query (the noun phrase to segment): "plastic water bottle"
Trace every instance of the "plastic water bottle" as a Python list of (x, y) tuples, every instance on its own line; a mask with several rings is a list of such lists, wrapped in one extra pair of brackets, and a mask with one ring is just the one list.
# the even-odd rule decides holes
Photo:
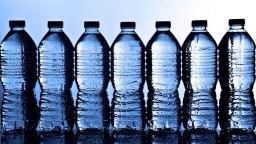
[(203, 20), (197, 21), (192, 21), (193, 30), (186, 39), (182, 47), (182, 69), (183, 74), (182, 77), (185, 88), (185, 93), (183, 103), (183, 124), (185, 129), (190, 130), (196, 130), (200, 131), (209, 130), (215, 130), (218, 124), (217, 117), (217, 103), (215, 90), (217, 79), (217, 50), (215, 41), (206, 29), (207, 21)]
[(166, 21), (160, 21), (156, 23), (156, 29), (157, 29), (155, 33), (148, 43), (146, 49), (147, 52), (146, 56), (147, 80), (149, 92), (148, 95), (148, 105), (147, 116), (150, 129), (155, 131), (164, 130), (168, 130), (175, 131), (179, 130), (180, 124), (180, 116), (181, 112), (180, 101), (178, 93), (178, 87), (180, 82), (181, 76), (181, 48), (177, 40), (174, 36), (170, 31), (171, 22)]
[(222, 130), (233, 131), (245, 131), (249, 132), (254, 130), (255, 124), (255, 102), (253, 92), (252, 90), (255, 79), (255, 45), (252, 39), (249, 34), (244, 30), (245, 19), (230, 19), (229, 22), (230, 28), (221, 41), (219, 45), (219, 76), (221, 88), (222, 89), (219, 106), (220, 108), (219, 112), (220, 126)]
[(145, 105), (143, 91), (143, 87), (145, 79), (145, 47), (139, 37), (134, 30), (135, 28), (135, 22), (121, 22), (121, 33), (117, 37), (112, 45), (111, 50), (111, 78), (114, 89), (114, 93), (112, 101), (111, 114), (111, 121), (114, 130), (136, 130), (140, 131), (144, 129), (145, 123)]
[(98, 29), (99, 25), (99, 21), (86, 21), (84, 23), (85, 31), (80, 38), (77, 43), (75, 48), (76, 66), (76, 84), (77, 82), (79, 92), (78, 92), (76, 104), (77, 126), (79, 131), (82, 131), (88, 129), (103, 130), (108, 128), (109, 124), (109, 113), (110, 113), (108, 97), (106, 90), (108, 85), (109, 79), (109, 57), (110, 49), (107, 42)]
[(206, 131), (202, 132), (198, 131), (191, 131), (185, 130), (183, 134), (183, 144), (217, 144), (218, 142), (218, 133), (215, 131)]
[(72, 130), (74, 122), (74, 110), (73, 101), (70, 89), (72, 85), (74, 77), (73, 62), (73, 47), (71, 42), (65, 34), (62, 29), (63, 25), (63, 21), (49, 21), (48, 24), (49, 30), (42, 40), (39, 45), (39, 80), (41, 87), (42, 92), (40, 98), (40, 114), (39, 127), (40, 131), (58, 131), (60, 132)]
[(29, 35), (24, 29), (25, 25), (25, 21), (9, 21), (10, 30), (3, 40), (0, 47), (1, 69), (0, 71), (1, 75), (1, 79), (3, 86), (4, 90), (2, 106), (2, 112), (1, 117), (3, 130), (8, 132), (13, 131), (32, 131), (36, 129), (38, 121), (38, 108), (34, 92), (35, 85), (37, 80), (37, 61), (36, 57), (37, 53), (37, 49), (35, 43)]
[(254, 132), (244, 133), (238, 133), (223, 131), (223, 129), (220, 133), (220, 143), (227, 144), (225, 143), (234, 144), (254, 144), (256, 143), (256, 139), (255, 134)]
[(179, 131), (173, 132), (169, 132), (163, 131), (165, 132), (159, 132), (149, 131), (147, 141), (148, 139), (148, 144), (181, 144), (182, 142), (181, 135)]

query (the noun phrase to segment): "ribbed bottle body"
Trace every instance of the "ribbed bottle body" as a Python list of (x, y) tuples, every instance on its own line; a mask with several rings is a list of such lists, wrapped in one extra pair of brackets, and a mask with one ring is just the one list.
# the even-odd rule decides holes
[(73, 62), (74, 64), (73, 55), (73, 48), (72, 44), (68, 38), (62, 30), (55, 31), (50, 29), (48, 33), (43, 38), (39, 45), (39, 80), (41, 88), (41, 94), (39, 103), (40, 107), (40, 114), (39, 127), (40, 131), (60, 131), (60, 132), (72, 130), (74, 121), (74, 111), (73, 100), (70, 89), (72, 85), (74, 77), (74, 70)]
[(185, 41), (182, 47), (182, 73), (183, 73), (182, 77), (184, 85), (186, 90), (185, 91), (183, 103), (183, 124), (186, 129), (191, 130), (215, 130), (218, 124), (217, 117), (217, 103), (215, 90), (217, 79), (217, 48), (216, 44), (214, 40), (211, 36), (206, 30), (198, 31), (197, 30), (191, 32)]
[(107, 129), (109, 125), (109, 115), (110, 111), (108, 97), (106, 89), (108, 85), (109, 79), (109, 53), (110, 49), (106, 41), (103, 37), (98, 30), (94, 30), (90, 31), (90, 28), (86, 28), (85, 32), (80, 38), (77, 43), (76, 48), (76, 84), (77, 82), (79, 92), (78, 92), (76, 104), (76, 116), (78, 129), (81, 131), (88, 129), (95, 129), (100, 130)]
[(38, 108), (37, 103), (35, 98), (34, 89), (37, 79), (37, 61), (36, 57), (37, 53), (37, 49), (35, 43), (25, 30), (19, 30), (11, 29), (4, 39), (1, 44), (0, 50), (1, 60), (1, 79), (3, 86), (4, 90), (2, 106), (2, 126), (4, 131), (14, 131), (19, 130), (32, 131), (36, 129), (38, 120)]
[(149, 128), (155, 131), (164, 130), (168, 130), (175, 131), (179, 130), (180, 124), (181, 112), (180, 101), (178, 92), (178, 88), (181, 78), (181, 48), (178, 42), (175, 38), (170, 31), (157, 31), (153, 36), (148, 43), (146, 50), (146, 67), (147, 81), (149, 92), (148, 91), (147, 117), (149, 125)]
[(222, 93), (221, 91), (219, 118), (220, 116), (220, 126), (223, 130), (234, 131), (253, 131), (255, 126), (255, 103), (254, 96), (252, 90), (255, 79), (255, 45), (252, 39), (249, 35), (245, 30), (240, 30), (236, 31), (230, 30), (225, 34), (219, 45), (219, 76)]
[(130, 130), (143, 130), (145, 125), (145, 105), (143, 91), (143, 87), (145, 79), (145, 47), (142, 42), (138, 36), (134, 31), (130, 32), (125, 31), (120, 33), (114, 42), (111, 48), (111, 78), (114, 89), (114, 95), (113, 95), (111, 111), (112, 112), (111, 116), (112, 120), (111, 121), (114, 129), (117, 130), (129, 129)]

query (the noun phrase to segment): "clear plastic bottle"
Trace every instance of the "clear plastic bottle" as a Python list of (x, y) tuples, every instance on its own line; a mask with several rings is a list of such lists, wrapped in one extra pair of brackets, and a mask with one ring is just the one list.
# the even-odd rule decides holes
[(74, 69), (73, 62), (74, 64), (73, 55), (73, 47), (71, 42), (62, 29), (63, 25), (63, 21), (49, 21), (48, 24), (49, 30), (42, 40), (39, 45), (39, 80), (41, 88), (41, 93), (39, 105), (40, 105), (40, 110), (39, 131), (57, 131), (62, 132), (72, 130), (74, 122), (74, 108), (73, 101), (70, 89), (72, 85), (74, 77)]
[(147, 54), (146, 55), (147, 80), (149, 92), (148, 95), (148, 103), (147, 116), (150, 129), (156, 131), (165, 130), (178, 131), (180, 126), (181, 110), (179, 95), (177, 90), (181, 79), (181, 48), (177, 40), (174, 36), (170, 31), (171, 22), (165, 21), (159, 21), (155, 23), (157, 29), (155, 33), (148, 43), (146, 49)]
[(145, 47), (139, 37), (134, 30), (135, 28), (135, 22), (121, 22), (121, 33), (117, 37), (112, 45), (111, 50), (111, 78), (114, 89), (114, 93), (112, 101), (111, 114), (111, 121), (114, 130), (136, 130), (140, 131), (144, 129), (145, 123), (145, 105), (143, 91), (143, 87), (145, 79)]
[(109, 79), (109, 57), (110, 49), (107, 42), (98, 29), (99, 25), (99, 21), (86, 21), (84, 23), (85, 31), (80, 38), (77, 43), (75, 48), (76, 66), (76, 82), (79, 90), (76, 103), (76, 110), (77, 126), (79, 131), (82, 131), (86, 129), (90, 129), (101, 130), (108, 129), (109, 125), (109, 105), (108, 96), (106, 90), (108, 85)]
[(212, 37), (206, 29), (207, 24), (207, 20), (200, 20), (198, 21), (192, 21), (193, 30), (186, 39), (182, 47), (182, 77), (185, 88), (185, 93), (183, 103), (183, 124), (185, 129), (190, 130), (196, 130), (200, 131), (209, 130), (215, 130), (218, 124), (217, 117), (217, 103), (215, 90), (217, 79), (217, 49), (216, 43)]
[(254, 130), (255, 124), (255, 102), (253, 92), (252, 90), (255, 79), (255, 44), (250, 36), (244, 28), (245, 20), (243, 19), (230, 19), (229, 22), (230, 28), (221, 41), (219, 45), (219, 76), (221, 88), (222, 89), (219, 106), (219, 112), (220, 126), (222, 130), (233, 131), (245, 131), (250, 132)]
[(36, 129), (38, 121), (38, 108), (34, 92), (35, 85), (37, 80), (37, 49), (35, 43), (29, 35), (24, 29), (25, 25), (25, 21), (9, 21), (10, 30), (3, 40), (0, 47), (1, 69), (1, 79), (4, 90), (2, 106), (2, 111), (1, 115), (2, 123), (3, 130), (8, 132), (13, 131), (32, 131)]

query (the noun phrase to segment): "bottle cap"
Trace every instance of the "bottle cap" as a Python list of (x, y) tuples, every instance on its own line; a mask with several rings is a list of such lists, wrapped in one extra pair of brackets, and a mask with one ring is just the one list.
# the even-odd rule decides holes
[(192, 26), (207, 26), (207, 20), (193, 20), (192, 22)]
[(135, 22), (121, 22), (120, 24), (121, 28), (126, 27), (130, 27), (135, 28), (136, 25)]
[(99, 28), (99, 21), (84, 21), (84, 25), (85, 29), (87, 27), (95, 27)]
[(48, 21), (48, 27), (61, 27), (62, 29), (63, 25), (63, 21)]
[(16, 26), (25, 27), (25, 21), (23, 20), (10, 20), (9, 22), (9, 26), (12, 27)]
[(229, 19), (229, 25), (238, 24), (244, 25), (245, 23), (245, 19)]
[(157, 27), (155, 28), (162, 27), (166, 27), (170, 28), (171, 26), (171, 22), (169, 21), (156, 21), (155, 26)]

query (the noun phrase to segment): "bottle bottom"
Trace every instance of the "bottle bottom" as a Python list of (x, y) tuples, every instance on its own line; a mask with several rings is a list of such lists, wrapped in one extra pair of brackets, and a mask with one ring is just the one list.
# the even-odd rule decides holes
[(72, 96), (70, 90), (59, 93), (55, 93), (43, 92), (41, 93), (40, 106), (40, 112), (39, 127), (39, 131), (44, 132), (58, 132), (62, 133), (70, 131), (73, 129), (74, 121), (74, 108)]
[(255, 127), (255, 103), (254, 96), (252, 91), (222, 91), (221, 94), (220, 98), (219, 113), (219, 121), (221, 129), (225, 131), (234, 132), (244, 132), (248, 133), (253, 131)]
[(128, 131), (143, 131), (145, 126), (145, 104), (144, 99), (143, 92), (128, 94), (119, 94), (116, 92), (114, 92), (113, 101), (112, 99), (111, 116), (111, 122), (114, 130), (119, 131), (125, 130)]
[(217, 106), (216, 94), (215, 91), (205, 92), (192, 92), (186, 89), (184, 97), (182, 111), (183, 109), (183, 125), (186, 130), (193, 131), (215, 131), (217, 127), (218, 123), (217, 114), (218, 109)]
[(165, 93), (149, 92), (148, 95), (148, 101), (147, 114), (149, 129), (155, 131), (171, 131), (173, 132), (179, 130), (181, 121), (181, 111), (180, 100), (178, 95), (178, 91), (174, 91), (173, 93)]
[(107, 93), (105, 90), (105, 92), (95, 93), (86, 93), (78, 92), (76, 104), (76, 119), (77, 127), (79, 131), (90, 130), (99, 130), (101, 131), (109, 128), (109, 116), (110, 111)]
[(5, 90), (4, 95), (3, 93), (2, 112), (1, 118), (2, 122), (2, 125), (3, 131), (11, 133), (15, 132), (19, 132), (32, 131), (36, 130), (37, 125), (39, 116), (38, 114), (38, 110), (39, 110), (36, 103), (35, 95), (33, 90), (27, 90), (23, 91), (17, 90)]

